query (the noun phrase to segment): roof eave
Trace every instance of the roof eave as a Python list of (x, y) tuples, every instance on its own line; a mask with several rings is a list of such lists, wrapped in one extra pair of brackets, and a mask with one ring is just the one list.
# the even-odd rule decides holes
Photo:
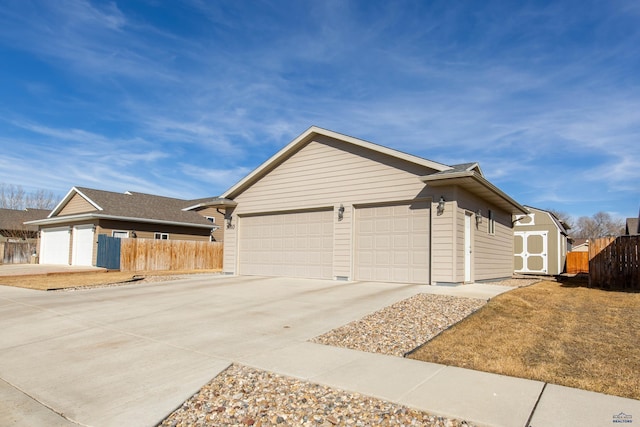
[(460, 172), (453, 172), (442, 175), (427, 175), (420, 178), (424, 183), (435, 187), (447, 185), (459, 185), (463, 187), (467, 184), (473, 182), (483, 187), (496, 196), (491, 201), (513, 214), (527, 214), (530, 212), (524, 207), (497, 187), (474, 171), (462, 171)]
[(203, 202), (180, 210), (184, 211), (188, 211), (200, 208), (209, 207), (233, 207), (237, 206), (237, 202), (229, 199), (222, 198), (214, 200), (208, 202)]
[(24, 224), (40, 225), (48, 225), (59, 224), (82, 220), (93, 219), (108, 219), (133, 222), (147, 223), (178, 226), (207, 229), (214, 228), (209, 224), (199, 224), (191, 223), (143, 218), (128, 217), (95, 213), (85, 213), (81, 214), (50, 218), (25, 222)]

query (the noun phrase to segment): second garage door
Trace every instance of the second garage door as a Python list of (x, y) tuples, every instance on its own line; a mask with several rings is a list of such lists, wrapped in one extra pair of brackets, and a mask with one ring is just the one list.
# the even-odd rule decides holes
[(355, 279), (364, 280), (406, 283), (429, 283), (429, 233), (430, 213), (429, 202), (398, 205), (366, 207), (356, 209), (355, 252)]
[(239, 227), (240, 274), (253, 275), (278, 276), (331, 279), (333, 274), (333, 210), (285, 213), (242, 217)]

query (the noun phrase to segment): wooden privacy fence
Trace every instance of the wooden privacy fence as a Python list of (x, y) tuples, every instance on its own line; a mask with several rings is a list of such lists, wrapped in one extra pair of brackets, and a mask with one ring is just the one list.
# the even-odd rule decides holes
[(570, 274), (589, 273), (589, 252), (568, 252), (566, 260), (566, 272)]
[(35, 249), (35, 243), (25, 242), (4, 242), (0, 244), (0, 252), (2, 256), (0, 258), (0, 263), (9, 264), (27, 264), (33, 262), (32, 255)]
[(206, 269), (213, 270), (222, 268), (223, 243), (219, 242), (186, 241), (170, 240), (140, 239), (128, 238), (121, 241), (120, 265), (120, 271), (187, 270), (195, 270)]
[(589, 242), (589, 286), (610, 289), (640, 290), (640, 252), (639, 248), (640, 236), (622, 236), (615, 238), (608, 238), (594, 239)]

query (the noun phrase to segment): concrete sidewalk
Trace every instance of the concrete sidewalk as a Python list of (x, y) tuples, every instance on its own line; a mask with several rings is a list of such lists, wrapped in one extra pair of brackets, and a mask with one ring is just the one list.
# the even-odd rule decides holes
[(640, 417), (640, 401), (601, 394), (529, 380), (516, 378), (390, 356), (333, 347), (307, 342), (251, 357), (240, 358), (237, 362), (253, 367), (401, 404), (438, 415), (470, 421), (478, 425), (511, 427), (536, 426), (598, 427), (616, 425), (616, 416), (623, 414)]
[(153, 426), (233, 362), (395, 402), (430, 412), (490, 426), (525, 426), (530, 418), (530, 426), (608, 426), (625, 416), (640, 417), (640, 402), (520, 379), (311, 343), (308, 339), (418, 293), (437, 293), (486, 299), (510, 289), (501, 286), (481, 284), (449, 287), (250, 277), (228, 277), (214, 275), (169, 282), (67, 292), (40, 292), (27, 289), (0, 287), (0, 426), (63, 426), (78, 425), (101, 426)]

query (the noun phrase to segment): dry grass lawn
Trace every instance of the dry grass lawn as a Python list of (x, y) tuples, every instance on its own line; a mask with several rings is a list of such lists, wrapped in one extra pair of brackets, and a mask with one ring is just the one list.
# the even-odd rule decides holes
[(179, 271), (171, 270), (173, 271), (149, 271), (131, 272), (109, 271), (62, 273), (55, 273), (35, 275), (11, 276), (0, 277), (0, 285), (19, 287), (38, 290), (48, 290), (84, 287), (101, 286), (131, 281), (135, 278), (146, 278), (156, 276), (178, 275), (204, 273), (216, 273), (221, 270), (201, 270)]
[(531, 379), (640, 400), (640, 293), (613, 292), (586, 288), (584, 283), (560, 283), (545, 281), (532, 286), (517, 289), (494, 298), (482, 309), (426, 344), (409, 356), (414, 359)]

